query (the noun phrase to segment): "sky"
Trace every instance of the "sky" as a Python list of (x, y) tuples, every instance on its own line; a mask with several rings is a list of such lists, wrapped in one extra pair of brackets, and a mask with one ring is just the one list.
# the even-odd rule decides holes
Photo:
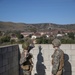
[(63, 24), (75, 24), (75, 0), (0, 0), (0, 21), (9, 22), (16, 22), (21, 23), (19, 22), (24, 23), (48, 23)]

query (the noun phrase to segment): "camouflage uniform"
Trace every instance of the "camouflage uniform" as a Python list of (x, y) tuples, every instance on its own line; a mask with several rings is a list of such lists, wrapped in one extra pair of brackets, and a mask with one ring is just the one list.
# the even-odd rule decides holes
[(31, 75), (31, 72), (33, 68), (33, 63), (32, 58), (32, 54), (29, 53), (27, 59), (26, 57), (26, 61), (21, 64), (21, 68), (23, 71), (23, 75)]
[[(64, 52), (59, 48), (55, 49), (55, 50), (52, 56), (52, 74), (55, 75), (62, 75), (62, 72), (64, 64)], [(60, 40), (56, 39), (54, 39), (52, 43), (55, 47), (59, 47), (61, 44)]]
[[(20, 62), (20, 71), (21, 75), (31, 75), (31, 71), (33, 66), (31, 65), (33, 64), (32, 59), (32, 54), (31, 54), (28, 52), (32, 49), (30, 49), (30, 45), (31, 41), (29, 39), (25, 41), (22, 45), (23, 51), (21, 55)], [(22, 72), (24, 73), (21, 73)]]

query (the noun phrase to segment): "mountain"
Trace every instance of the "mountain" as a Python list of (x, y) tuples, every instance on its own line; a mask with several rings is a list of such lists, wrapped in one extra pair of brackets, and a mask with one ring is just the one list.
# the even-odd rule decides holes
[(45, 23), (31, 24), (21, 23), (7, 22), (0, 22), (0, 31), (33, 31), (31, 30), (36, 29), (38, 31), (46, 31), (50, 29), (60, 29), (65, 30), (63, 29), (67, 30), (65, 29), (70, 30), (75, 30), (75, 24), (70, 24), (62, 25), (50, 23)]

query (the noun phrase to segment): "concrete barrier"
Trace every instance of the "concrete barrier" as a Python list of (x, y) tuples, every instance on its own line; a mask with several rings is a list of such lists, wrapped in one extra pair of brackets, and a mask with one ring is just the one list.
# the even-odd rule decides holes
[(0, 48), (0, 75), (19, 75), (19, 61), (18, 56), (19, 52), (18, 54), (19, 50), (19, 49), (18, 45), (12, 45), (14, 46), (9, 46), (3, 47), (5, 46), (1, 47)]

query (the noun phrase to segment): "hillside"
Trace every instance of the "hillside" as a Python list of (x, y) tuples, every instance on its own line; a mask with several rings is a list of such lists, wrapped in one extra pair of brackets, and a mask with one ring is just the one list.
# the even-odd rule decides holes
[(46, 31), (50, 29), (62, 29), (75, 30), (75, 24), (72, 24), (62, 25), (50, 23), (46, 23), (32, 24), (21, 23), (7, 22), (0, 22), (0, 31), (31, 31), (32, 29), (36, 29), (38, 31)]

